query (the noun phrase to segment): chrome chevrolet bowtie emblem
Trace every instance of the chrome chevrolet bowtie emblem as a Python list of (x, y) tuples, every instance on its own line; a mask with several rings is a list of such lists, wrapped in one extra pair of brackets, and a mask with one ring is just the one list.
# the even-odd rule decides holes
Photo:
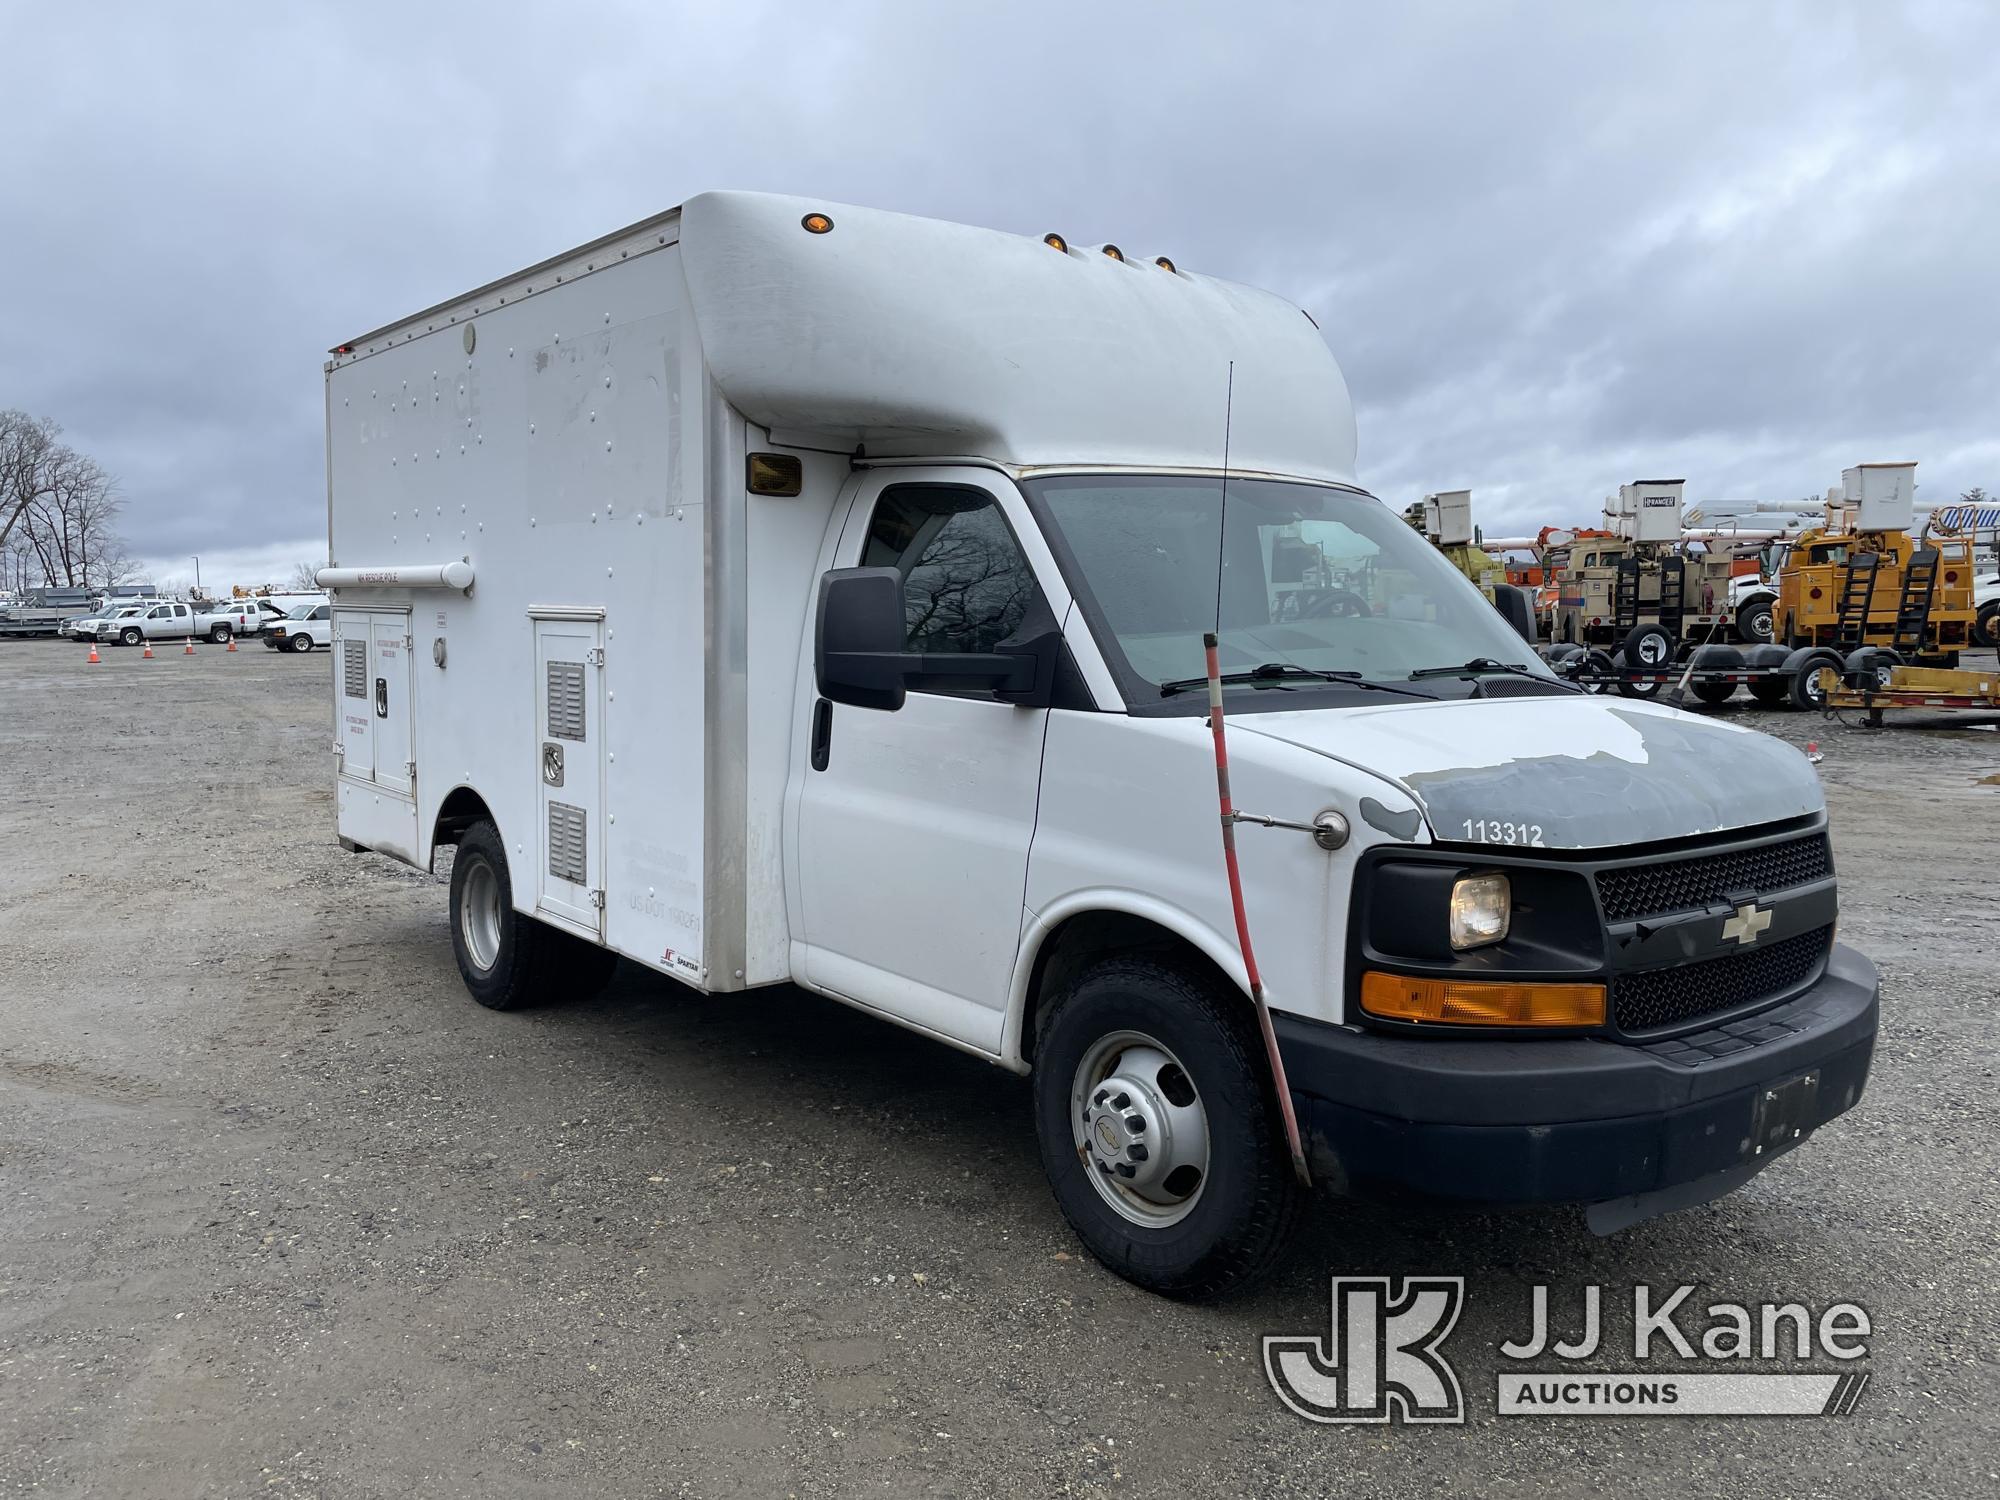
[(1732, 940), (1741, 945), (1749, 945), (1772, 924), (1772, 913), (1768, 910), (1760, 909), (1753, 903), (1746, 903), (1736, 908), (1734, 914), (1723, 922), (1720, 934), (1724, 940)]

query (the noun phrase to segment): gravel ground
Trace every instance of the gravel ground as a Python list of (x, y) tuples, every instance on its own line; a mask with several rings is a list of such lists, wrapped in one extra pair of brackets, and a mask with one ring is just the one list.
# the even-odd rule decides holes
[[(1872, 731), (1789, 713), (1724, 710), (1822, 748), (1845, 898), (1842, 933), (1882, 966), (1885, 1025), (1863, 1105), (1726, 1200), (1599, 1241), (1569, 1212), (1459, 1218), (1323, 1204), (1277, 1282), (1221, 1307), (1183, 1307), (1145, 1296), (1095, 1267), (1064, 1229), (1040, 1178), (1022, 1080), (793, 991), (708, 1000), (629, 966), (599, 1001), (535, 1014), (488, 1014), (465, 997), (452, 963), (440, 880), (334, 846), (323, 655), (107, 652), (95, 668), (69, 643), (0, 643), (0, 1351), (0, 1495), (187, 1496), (1470, 1494), (1474, 1495), (1995, 1493), (1996, 1190), (1994, 829), (2000, 822), (2000, 725), (1958, 719)], [(1868, 1392), (1852, 1417), (1819, 1419), (1497, 1418), (1498, 1343), (1523, 1332), (1535, 1283), (1571, 1324), (1585, 1282), (1628, 1309), (1632, 1285), (1700, 1284), (1694, 1300), (1862, 1302), (1873, 1316)], [(1314, 1427), (1280, 1409), (1260, 1371), (1259, 1334), (1324, 1330), (1329, 1274), (1463, 1274), (1470, 1303), (1449, 1344), (1470, 1405), (1463, 1427)]]

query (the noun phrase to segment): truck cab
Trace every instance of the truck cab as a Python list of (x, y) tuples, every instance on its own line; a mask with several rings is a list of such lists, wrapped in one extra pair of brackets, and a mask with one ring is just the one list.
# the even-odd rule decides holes
[(1813, 766), (1778, 740), (1648, 703), (1595, 698), (1560, 680), (1461, 573), (1359, 482), (1348, 389), (1316, 325), (1281, 299), (1113, 246), (1036, 240), (800, 198), (717, 193), (332, 348), (327, 362), (333, 771), (341, 843), (424, 867), (450, 845), (453, 952), (472, 998), (498, 1011), (591, 992), (621, 956), (714, 995), (791, 983), (1027, 1076), (1043, 1169), (1080, 1242), (1119, 1275), (1169, 1296), (1216, 1296), (1276, 1265), (1307, 1189), (1478, 1206), (1582, 1204), (1604, 1231), (1729, 1191), (1859, 1100), (1873, 1051), (1878, 985), (1868, 960), (1835, 941), (1836, 887), (1823, 795)]

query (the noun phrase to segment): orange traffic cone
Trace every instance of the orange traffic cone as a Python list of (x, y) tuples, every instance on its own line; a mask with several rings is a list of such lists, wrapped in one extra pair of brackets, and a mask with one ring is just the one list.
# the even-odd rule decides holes
[(90, 648), (88, 660), (90, 664), (99, 664), (101, 660), (97, 651), (94, 639), (90, 644)]
[(145, 642), (143, 654), (144, 659), (153, 659), (154, 655), (150, 645), (150, 639)]
[(195, 654), (194, 640), (191, 634), (187, 639), (184, 654), (191, 655)]
[(237, 648), (233, 634), (228, 638), (227, 651), (232, 652), (237, 652)]

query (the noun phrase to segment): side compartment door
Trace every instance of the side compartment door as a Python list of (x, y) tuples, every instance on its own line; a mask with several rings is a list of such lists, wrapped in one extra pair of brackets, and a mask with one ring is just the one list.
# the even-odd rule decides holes
[(405, 797), (413, 794), (414, 774), (411, 715), (410, 618), (409, 614), (374, 614), (369, 623), (369, 709), (374, 730), (373, 779), (378, 787)]
[(602, 621), (598, 619), (538, 618), (534, 619), (539, 844), (537, 908), (601, 938), (604, 896), (602, 835), (603, 765)]
[(372, 699), (371, 644), (371, 616), (359, 611), (342, 611), (337, 619), (335, 675), (343, 774), (368, 782), (374, 779), (375, 718)]

